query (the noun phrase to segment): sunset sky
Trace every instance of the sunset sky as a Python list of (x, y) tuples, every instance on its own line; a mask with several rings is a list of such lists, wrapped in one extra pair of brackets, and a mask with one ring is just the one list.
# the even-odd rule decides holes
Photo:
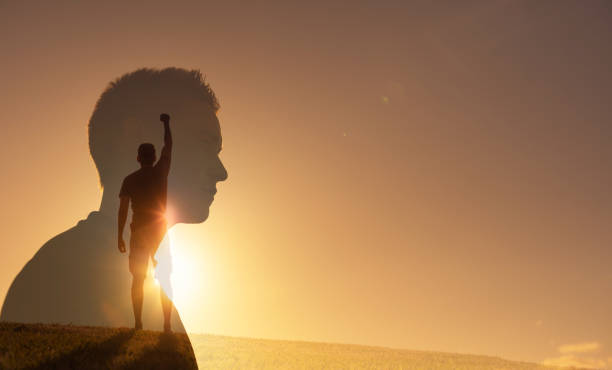
[(249, 337), (350, 343), (500, 356), (517, 360), (582, 363), (612, 368), (612, 145), (612, 4), (605, 1), (402, 1), (292, 2), (256, 4), (236, 2), (151, 2), (0, 1), (0, 111), (2, 126), (0, 153), (3, 243), (0, 247), (0, 298), (4, 297), (14, 277), (45, 241), (69, 228), (100, 206), (101, 194), (96, 169), (88, 151), (87, 124), (99, 96), (110, 81), (139, 67), (201, 69), (219, 98), (223, 146), (221, 157), (230, 177), (219, 185), (208, 222), (197, 225), (180, 225), (172, 230), (173, 250), (179, 268), (174, 277), (177, 305), (188, 331)]

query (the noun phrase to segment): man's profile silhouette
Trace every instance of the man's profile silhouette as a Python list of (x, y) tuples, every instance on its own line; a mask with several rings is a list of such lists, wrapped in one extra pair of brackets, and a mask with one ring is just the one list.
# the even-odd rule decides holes
[[(220, 126), (216, 114), (219, 107), (216, 96), (199, 71), (174, 68), (161, 69), (141, 69), (124, 75), (110, 84), (100, 97), (89, 122), (89, 140), (90, 152), (97, 168), (103, 190), (100, 208), (72, 228), (56, 236), (44, 244), (14, 279), (3, 303), (0, 320), (18, 322), (67, 323), (98, 326), (133, 326), (134, 309), (130, 295), (131, 276), (128, 267), (130, 259), (117, 252), (117, 217), (120, 203), (117, 198), (124, 176), (135, 170), (134, 151), (142, 142), (161, 147), (158, 124), (152, 125), (159, 117), (159, 112), (172, 112), (174, 149), (172, 156), (172, 169), (168, 174), (167, 201), (173, 215), (167, 226), (177, 223), (199, 223), (206, 220), (216, 189), (216, 183), (227, 179), (227, 173), (219, 158), (221, 147)], [(150, 277), (143, 281), (142, 297), (145, 303), (142, 313), (142, 328), (160, 330), (164, 317), (160, 305), (146, 303), (160, 300), (160, 289)], [(165, 237), (157, 254), (158, 270), (164, 267), (160, 282), (169, 280), (171, 267), (169, 243)], [(185, 331), (178, 314), (175, 310), (170, 319), (172, 327), (179, 332)], [(143, 233), (133, 230), (129, 243), (144, 244), (139, 239)], [(132, 207), (137, 206), (136, 194), (127, 184), (124, 190), (132, 197)], [(136, 265), (140, 279), (142, 255), (135, 254), (131, 262), (138, 261)], [(151, 151), (145, 147), (141, 152), (143, 161)], [(137, 222), (139, 212), (135, 210), (132, 221)]]
[[(135, 329), (142, 329), (143, 286), (147, 271), (149, 257), (156, 266), (155, 254), (166, 232), (167, 225), (166, 218), (167, 178), (170, 170), (172, 146), (172, 137), (169, 123), (170, 119), (169, 114), (161, 114), (160, 119), (164, 124), (164, 144), (159, 161), (154, 165), (156, 159), (155, 146), (150, 143), (144, 143), (139, 146), (137, 160), (142, 167), (126, 177), (123, 181), (119, 195), (120, 199), (118, 218), (118, 248), (121, 253), (125, 253), (126, 249), (123, 234), (124, 228), (128, 213), (128, 208), (131, 200), (133, 214), (130, 226), (131, 232), (129, 262), (129, 269), (132, 274), (132, 299), (135, 322)], [(164, 318), (164, 332), (171, 332), (171, 322), (170, 322), (172, 303), (164, 291), (160, 288), (160, 294)]]

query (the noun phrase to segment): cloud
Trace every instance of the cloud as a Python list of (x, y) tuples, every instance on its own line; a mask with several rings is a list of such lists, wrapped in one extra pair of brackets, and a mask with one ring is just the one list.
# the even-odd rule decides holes
[(612, 362), (603, 359), (593, 358), (580, 358), (572, 354), (567, 355), (563, 355), (559, 357), (555, 358), (551, 358), (541, 361), (541, 364), (547, 366), (568, 367), (572, 367), (592, 369), (601, 369), (606, 368), (607, 364), (612, 364)]
[(585, 343), (569, 344), (563, 345), (558, 348), (558, 350), (561, 354), (584, 353), (590, 353), (598, 351), (601, 347), (601, 344), (598, 342), (583, 342)]
[(595, 341), (590, 342), (586, 342), (562, 345), (558, 347), (560, 355), (559, 357), (549, 358), (541, 361), (541, 365), (563, 367), (572, 367), (594, 369), (598, 369), (609, 368), (612, 364), (612, 358), (604, 358), (592, 357), (593, 354), (599, 351), (602, 347), (601, 343)]

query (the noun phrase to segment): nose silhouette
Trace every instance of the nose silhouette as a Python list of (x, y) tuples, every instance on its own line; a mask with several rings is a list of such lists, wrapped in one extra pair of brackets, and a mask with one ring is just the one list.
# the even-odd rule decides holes
[(215, 175), (216, 175), (216, 180), (220, 182), (220, 181), (224, 181), (228, 178), (228, 174), (226, 169), (223, 164), (221, 160), (217, 157), (218, 164)]

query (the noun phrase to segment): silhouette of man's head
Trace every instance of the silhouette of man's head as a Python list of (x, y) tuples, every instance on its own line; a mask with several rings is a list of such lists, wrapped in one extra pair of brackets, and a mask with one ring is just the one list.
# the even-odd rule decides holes
[(168, 207), (176, 223), (198, 223), (206, 220), (216, 189), (216, 182), (227, 179), (227, 172), (219, 158), (222, 142), (219, 122), (216, 115), (219, 105), (216, 96), (199, 71), (174, 68), (160, 70), (142, 69), (124, 75), (110, 84), (98, 101), (89, 123), (89, 140), (90, 152), (98, 170), (101, 184), (105, 194), (103, 201), (117, 201), (118, 191), (124, 177), (138, 168), (133, 158), (134, 152), (138, 147), (138, 163), (151, 163), (155, 161), (155, 146), (161, 149), (163, 140), (163, 126), (159, 120), (159, 112), (168, 112), (172, 118), (171, 125), (174, 140), (171, 169), (168, 180)]
[(150, 143), (142, 143), (138, 148), (137, 160), (141, 165), (145, 166), (149, 166), (153, 165), (156, 159), (156, 154), (154, 145)]

